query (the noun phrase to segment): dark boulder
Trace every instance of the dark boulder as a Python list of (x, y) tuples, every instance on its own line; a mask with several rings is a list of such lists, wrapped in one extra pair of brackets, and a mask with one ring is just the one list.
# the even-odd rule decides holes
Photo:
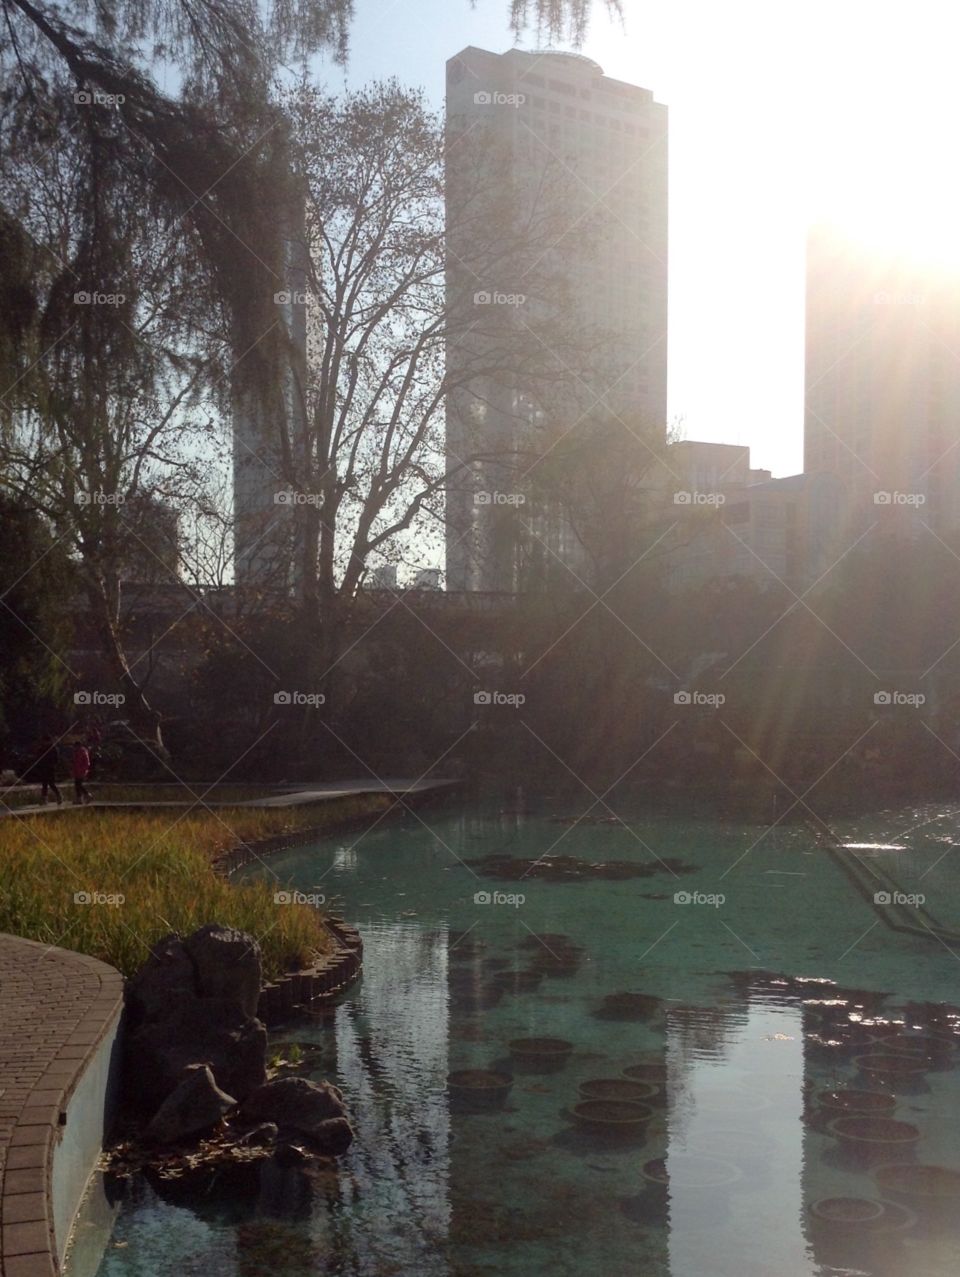
[(210, 1067), (219, 1086), (232, 1095), (242, 1100), (264, 1084), (266, 1076), (267, 1031), (261, 1022), (247, 1015), (233, 999), (185, 999), (167, 1018), (147, 1022), (127, 1036), (126, 1049), (127, 1086), (131, 1098), (148, 1111), (160, 1105), (178, 1086), (184, 1070), (191, 1064), (202, 1063)]
[(295, 1144), (299, 1139), (309, 1145), (311, 1151), (336, 1156), (350, 1147), (354, 1134), (348, 1121), (342, 1094), (328, 1082), (312, 1082), (307, 1078), (278, 1078), (253, 1092), (240, 1107), (240, 1115), (246, 1121), (273, 1121), (280, 1129), (280, 1144)]
[(152, 945), (148, 959), (127, 983), (125, 993), (129, 1029), (146, 1022), (164, 1019), (186, 1001), (197, 997), (197, 989), (195, 967), (179, 935), (171, 933), (163, 937)]
[(259, 945), (253, 937), (241, 931), (216, 924), (210, 924), (199, 929), (186, 938), (183, 944), (195, 971), (196, 986), (201, 998), (235, 999), (248, 1016), (255, 1016), (262, 982), (262, 957)]
[(232, 1096), (219, 1089), (209, 1067), (205, 1065), (191, 1065), (184, 1071), (181, 1081), (161, 1105), (147, 1127), (146, 1135), (149, 1140), (161, 1144), (172, 1144), (210, 1129), (237, 1103)]

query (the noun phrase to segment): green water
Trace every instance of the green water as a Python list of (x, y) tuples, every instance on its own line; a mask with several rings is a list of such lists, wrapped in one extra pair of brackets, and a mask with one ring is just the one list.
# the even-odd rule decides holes
[[(435, 809), (274, 857), (257, 872), (339, 904), (366, 940), (364, 980), (331, 1016), (277, 1036), (323, 1045), (320, 1075), (345, 1090), (357, 1139), (335, 1170), (285, 1172), (263, 1163), (196, 1182), (136, 1180), (121, 1190), (113, 1235), (99, 1268), (100, 1277), (335, 1273), (355, 1275), (620, 1274), (684, 1277), (810, 1277), (843, 1272), (882, 1277), (954, 1277), (960, 1270), (960, 1210), (896, 1215), (902, 1227), (878, 1240), (811, 1225), (810, 1203), (832, 1197), (879, 1198), (872, 1171), (839, 1155), (835, 1139), (804, 1120), (804, 1092), (865, 1084), (850, 1049), (817, 1045), (816, 1000), (840, 999), (851, 1012), (897, 1021), (906, 1003), (957, 1003), (960, 950), (944, 940), (894, 931), (804, 828), (747, 826), (621, 810), (627, 824), (561, 825), (569, 800), (558, 798), (521, 811)], [(881, 814), (837, 827), (847, 842), (899, 842), (906, 850), (862, 853), (946, 926), (960, 929), (960, 884), (952, 837), (960, 811), (941, 807)], [(665, 1064), (669, 1083), (642, 1140), (617, 1140), (576, 1127), (569, 1118), (581, 1083), (644, 1062)], [(898, 1094), (895, 1118), (919, 1128), (916, 1160), (960, 1167), (960, 1071), (952, 1062), (922, 1075), (920, 1093)], [(497, 881), (466, 863), (494, 853), (519, 858), (568, 855), (589, 863), (618, 860), (652, 865), (650, 878)], [(493, 990), (498, 970), (527, 968), (548, 952), (538, 938), (559, 934), (583, 950), (579, 968), (525, 992)], [(465, 1113), (449, 1100), (447, 1074), (470, 1068), (506, 1070), (514, 1080), (503, 1109)], [(507, 1042), (536, 1035), (568, 1039), (573, 1052), (557, 1071), (537, 1072), (511, 1061)], [(661, 1010), (645, 1021), (602, 1018), (603, 997), (623, 990), (662, 998)], [(670, 1187), (651, 1187), (641, 1168), (663, 1157)], [(476, 902), (474, 894), (499, 892), (523, 902)], [(661, 863), (677, 860), (696, 869), (676, 876)], [(956, 1027), (943, 1011), (936, 1030), (946, 1036)], [(676, 903), (677, 891), (712, 903)]]

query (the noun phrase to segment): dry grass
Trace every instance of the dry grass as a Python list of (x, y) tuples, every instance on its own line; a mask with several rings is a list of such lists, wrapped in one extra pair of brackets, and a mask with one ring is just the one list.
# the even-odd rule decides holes
[(0, 931), (84, 952), (110, 963), (129, 976), (145, 961), (150, 944), (171, 930), (185, 934), (211, 921), (233, 926), (253, 934), (261, 942), (267, 978), (307, 962), (315, 953), (328, 951), (332, 945), (319, 913), (309, 905), (277, 904), (271, 882), (235, 884), (219, 876), (212, 867), (215, 857), (237, 844), (315, 826), (332, 829), (347, 821), (380, 813), (391, 801), (383, 795), (366, 795), (332, 800), (308, 807), (277, 809), (226, 808), (213, 814), (199, 810), (177, 817), (170, 812), (85, 809), (50, 819), (40, 814), (0, 819)]

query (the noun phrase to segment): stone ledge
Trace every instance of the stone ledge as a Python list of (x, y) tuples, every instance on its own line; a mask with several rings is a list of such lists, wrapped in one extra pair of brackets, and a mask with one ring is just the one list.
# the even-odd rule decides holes
[[(67, 1236), (56, 1236), (55, 1219), (58, 1200), (64, 1216), (62, 1195), (55, 1202), (54, 1173), (58, 1150), (63, 1140), (72, 1096), (109, 1035), (115, 1032), (123, 1006), (123, 979), (114, 968), (87, 956), (10, 935), (0, 934), (0, 1067), (6, 1110), (12, 1115), (0, 1131), (0, 1274), (4, 1277), (49, 1277), (58, 1272)], [(74, 1197), (78, 1201), (84, 1185), (71, 1182), (66, 1189), (68, 1214), (72, 1214)]]
[(284, 975), (261, 989), (257, 1012), (258, 1018), (269, 1028), (275, 1028), (301, 1016), (319, 1012), (333, 1004), (362, 973), (362, 941), (358, 930), (339, 919), (324, 919), (336, 946), (335, 952), (321, 957), (309, 968)]

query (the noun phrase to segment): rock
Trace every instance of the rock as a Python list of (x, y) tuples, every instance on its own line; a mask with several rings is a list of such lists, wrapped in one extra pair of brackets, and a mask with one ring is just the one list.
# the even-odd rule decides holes
[(245, 1014), (234, 999), (187, 998), (162, 1020), (150, 1020), (127, 1036), (125, 1063), (129, 1097), (148, 1110), (157, 1108), (178, 1086), (184, 1070), (192, 1064), (202, 1063), (210, 1067), (220, 1087), (242, 1101), (266, 1081), (267, 1030), (260, 1021)]
[(354, 1138), (354, 1132), (348, 1120), (342, 1116), (322, 1122), (308, 1134), (308, 1143), (310, 1148), (321, 1154), (329, 1156), (339, 1156), (349, 1148)]
[(308, 1159), (308, 1154), (302, 1147), (291, 1143), (282, 1143), (277, 1146), (274, 1155), (274, 1160), (280, 1169), (285, 1169), (304, 1164)]
[(207, 1130), (218, 1122), (228, 1110), (234, 1107), (236, 1102), (232, 1096), (219, 1089), (209, 1067), (201, 1064), (187, 1067), (179, 1084), (160, 1106), (145, 1131), (148, 1139), (161, 1144), (172, 1144)]
[(172, 932), (159, 940), (151, 947), (149, 958), (127, 983), (125, 991), (129, 1030), (145, 1022), (162, 1020), (175, 1011), (186, 1000), (195, 998), (198, 992), (194, 965), (180, 937)]
[(270, 1081), (261, 1086), (246, 1098), (241, 1107), (241, 1114), (245, 1119), (273, 1121), (284, 1131), (294, 1131), (310, 1135), (331, 1119), (345, 1118), (346, 1110), (341, 1092), (328, 1083), (319, 1083), (299, 1077), (287, 1077)]
[(253, 937), (241, 931), (211, 923), (201, 928), (185, 939), (183, 945), (195, 969), (196, 987), (201, 997), (236, 1000), (248, 1016), (255, 1016), (262, 982), (262, 957), (259, 945)]
[(274, 1143), (278, 1134), (278, 1128), (275, 1123), (264, 1122), (238, 1136), (237, 1143), (241, 1145), (256, 1146), (265, 1146)]

